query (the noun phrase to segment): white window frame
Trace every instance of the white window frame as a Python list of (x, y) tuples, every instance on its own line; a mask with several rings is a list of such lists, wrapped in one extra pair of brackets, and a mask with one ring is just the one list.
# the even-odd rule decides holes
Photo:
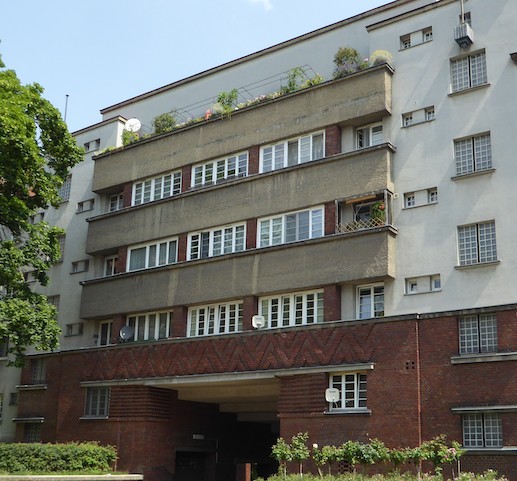
[(109, 199), (108, 208), (108, 212), (114, 212), (123, 209), (124, 206), (123, 203), (124, 200), (123, 193), (118, 193), (116, 194), (110, 195)]
[[(274, 171), (283, 168), (298, 165), (315, 160), (321, 159), (325, 157), (325, 131), (318, 131), (309, 134), (293, 138), (280, 142), (263, 146), (260, 149), (260, 173)], [(316, 138), (318, 138), (318, 144), (314, 143)]]
[(436, 117), (436, 113), (435, 108), (434, 106), (430, 106), (425, 109), (425, 120), (427, 121), (431, 121), (435, 119)]
[(431, 189), (427, 189), (427, 196), (428, 204), (433, 204), (438, 202), (438, 189), (436, 188), (429, 188)]
[(494, 220), (463, 226), (458, 226), (457, 230), (458, 234), (458, 252), (459, 264), (461, 267), (473, 265), (477, 265), (497, 262), (497, 247), (495, 222)]
[[(128, 248), (126, 271), (129, 272), (153, 268), (162, 266), (176, 264), (178, 257), (178, 239), (174, 237), (159, 240), (155, 242), (136, 245)], [(136, 256), (137, 251), (143, 252), (144, 265), (141, 267), (132, 267), (132, 260), (136, 263), (136, 258), (131, 256)]]
[(240, 177), (246, 177), (248, 174), (248, 152), (242, 152), (227, 157), (210, 161), (192, 166), (191, 183), (191, 188), (201, 187), (206, 185), (210, 185), (230, 179)]
[(424, 44), (433, 40), (433, 32), (432, 27), (429, 27), (422, 30), (422, 40)]
[(292, 327), (323, 322), (324, 316), (324, 303), (323, 290), (317, 290), (292, 293), (263, 297), (259, 298), (258, 308), (258, 313), (266, 319), (266, 327), (271, 328)]
[[(374, 284), (357, 286), (356, 302), (357, 306), (357, 319), (366, 319), (383, 317), (385, 310), (385, 303), (384, 299), (385, 291), (385, 287), (383, 283), (376, 283)], [(369, 291), (369, 294), (363, 295), (360, 291)], [(363, 311), (363, 307), (368, 307), (367, 311)], [(382, 309), (379, 308), (382, 304)], [(369, 298), (367, 303), (367, 298)]]
[(497, 319), (495, 314), (481, 314), (477, 315), (470, 315), (461, 317), (458, 324), (459, 334), (459, 351), (460, 355), (493, 353), (498, 351), (498, 338)]
[(80, 213), (90, 211), (94, 209), (94, 205), (95, 201), (93, 198), (78, 203), (77, 206), (76, 213)]
[(280, 214), (265, 218), (259, 219), (257, 225), (257, 246), (260, 248), (323, 237), (325, 224), (325, 211), (323, 206), (317, 206), (309, 209)]
[(140, 181), (134, 182), (132, 189), (132, 206), (142, 205), (153, 201), (170, 197), (181, 193), (181, 188), (182, 180), (181, 171), (174, 171), (157, 177), (144, 179)]
[(126, 325), (133, 328), (133, 334), (132, 341), (150, 341), (162, 339), (166, 339), (170, 337), (170, 333), (172, 322), (172, 311), (160, 311), (158, 312), (135, 314), (128, 315), (126, 319)]
[(486, 85), (488, 84), (486, 57), (485, 49), (462, 57), (451, 59), (451, 85), (452, 93), (455, 93), (468, 90), (475, 87)]
[(89, 270), (89, 261), (90, 260), (86, 259), (85, 260), (81, 260), (72, 262), (71, 270), (71, 274), (86, 272)]
[(412, 112), (408, 112), (410, 113), (403, 114), (403, 127), (407, 127), (413, 124), (413, 114)]
[(118, 256), (116, 255), (113, 255), (105, 257), (104, 262), (104, 269), (103, 273), (104, 277), (106, 277), (114, 275), (117, 273), (116, 266), (118, 260)]
[(459, 176), (490, 170), (493, 168), (492, 163), (491, 137), (489, 132), (460, 139), (454, 140), (454, 149), (456, 169), (456, 175)]
[(363, 126), (356, 129), (356, 148), (360, 149), (382, 144), (384, 142), (383, 123), (375, 123), (369, 125)]
[(189, 307), (188, 316), (187, 332), (188, 337), (194, 337), (242, 332), (243, 328), (243, 301), (230, 301), (231, 302)]
[(113, 322), (110, 320), (106, 321), (102, 321), (99, 323), (97, 339), (97, 346), (107, 346), (111, 344), (112, 330), (113, 326)]
[(407, 49), (411, 47), (411, 35), (409, 34), (407, 34), (400, 37), (400, 49), (403, 50)]
[(441, 278), (440, 274), (435, 274), (437, 275), (432, 275), (430, 280), (431, 284), (431, 286), (430, 287), (432, 292), (442, 291), (441, 282)]
[(503, 446), (503, 439), (502, 420), (499, 413), (492, 413), (483, 412), (479, 413), (470, 413), (462, 415), (463, 447), (468, 449), (483, 448), (499, 448)]
[(404, 194), (404, 207), (407, 208), (411, 208), (416, 206), (415, 192), (409, 192)]
[(107, 418), (109, 414), (110, 387), (86, 387), (85, 402), (84, 417), (101, 418)]
[(188, 235), (188, 239), (187, 260), (194, 260), (245, 251), (246, 249), (246, 223), (235, 224), (214, 228), (208, 230), (190, 233)]
[(340, 395), (338, 401), (329, 403), (329, 411), (345, 412), (362, 411), (367, 411), (367, 372), (345, 372), (343, 373), (333, 373), (329, 375), (329, 388), (338, 390)]
[(85, 324), (81, 322), (78, 322), (74, 323), (70, 323), (65, 325), (65, 330), (66, 328), (64, 335), (66, 337), (78, 336), (83, 334), (84, 325)]

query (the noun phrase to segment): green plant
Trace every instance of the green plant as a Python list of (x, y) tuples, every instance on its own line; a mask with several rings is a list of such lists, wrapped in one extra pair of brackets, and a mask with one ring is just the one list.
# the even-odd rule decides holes
[(291, 449), (289, 445), (285, 441), (281, 436), (272, 448), (272, 457), (279, 462), (279, 471), (281, 471), (285, 479), (287, 475), (287, 462), (291, 462), (293, 459)]
[(384, 222), (386, 217), (386, 212), (385, 205), (384, 201), (378, 201), (373, 204), (373, 205), (371, 209), (371, 215), (372, 219), (376, 219), (380, 221)]
[(302, 67), (294, 67), (288, 72), (287, 81), (287, 85), (281, 87), (280, 92), (282, 94), (286, 94), (294, 92), (300, 88), (299, 83), (302, 79), (307, 79), (306, 75)]
[(224, 91), (219, 93), (217, 97), (217, 102), (213, 106), (214, 112), (218, 113), (227, 118), (231, 118), (231, 112), (235, 109), (238, 96), (238, 90), (235, 88), (227, 92)]
[(299, 469), (300, 479), (303, 475), (303, 461), (310, 457), (310, 452), (306, 444), (308, 439), (308, 433), (306, 432), (304, 433), (299, 433), (292, 437), (291, 444), (291, 449), (293, 461), (297, 461), (299, 465)]
[(391, 53), (385, 50), (376, 50), (371, 54), (370, 59), (370, 63), (373, 65), (377, 65), (383, 63), (389, 63), (392, 61), (393, 57)]
[(126, 146), (138, 141), (140, 137), (139, 137), (138, 133), (124, 129), (122, 133), (122, 142), (123, 146)]
[(363, 63), (357, 50), (353, 48), (349, 47), (340, 47), (336, 53), (334, 57), (334, 61), (335, 67), (333, 75), (334, 79), (340, 78), (351, 73), (355, 72), (361, 68)]
[(159, 115), (154, 118), (152, 122), (154, 130), (154, 132), (156, 135), (168, 132), (174, 129), (177, 123), (176, 119), (172, 113), (167, 112)]

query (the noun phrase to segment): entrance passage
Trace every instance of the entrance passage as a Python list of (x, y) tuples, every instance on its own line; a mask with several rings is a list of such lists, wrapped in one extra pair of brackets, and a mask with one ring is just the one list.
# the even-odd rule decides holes
[(206, 481), (206, 467), (207, 453), (199, 452), (190, 452), (176, 451), (175, 474), (175, 481)]

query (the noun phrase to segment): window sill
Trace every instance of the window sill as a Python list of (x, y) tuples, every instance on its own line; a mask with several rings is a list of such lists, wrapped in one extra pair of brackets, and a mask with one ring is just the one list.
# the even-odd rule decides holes
[(506, 352), (504, 353), (490, 353), (474, 354), (470, 354), (455, 356), (451, 356), (451, 364), (483, 363), (488, 362), (509, 361), (513, 361), (517, 360), (517, 352)]
[(517, 455), (517, 446), (505, 446), (497, 448), (470, 448), (462, 447), (465, 451), (465, 455), (485, 455), (489, 454), (496, 455), (503, 455), (508, 454)]
[(438, 204), (438, 201), (434, 201), (436, 202), (431, 202), (423, 203), (418, 205), (410, 206), (406, 206), (401, 209), (404, 211), (409, 211), (413, 209), (417, 209), (423, 207), (434, 205)]
[(413, 122), (407, 125), (402, 125), (402, 129), (405, 129), (410, 128), (414, 126), (420, 125), (435, 121), (436, 119), (437, 118), (433, 118), (431, 119), (427, 119), (415, 122)]
[(406, 293), (403, 295), (408, 297), (415, 296), (429, 294), (433, 293), (442, 292), (442, 289), (434, 289), (436, 290), (422, 291), (420, 292)]
[(357, 408), (355, 409), (335, 409), (324, 411), (325, 416), (326, 415), (371, 415), (371, 410), (366, 408)]
[(108, 418), (108, 416), (82, 416), (78, 419), (81, 420), (107, 420)]
[(491, 174), (497, 170), (495, 168), (491, 168), (485, 170), (477, 171), (465, 174), (458, 175), (451, 177), (451, 180), (455, 181), (457, 180), (461, 180), (467, 178), (476, 177), (481, 175), (490, 174)]
[(501, 263), (501, 260), (495, 260), (497, 261), (493, 261), (480, 263), (465, 265), (459, 265), (455, 266), (455, 269), (460, 270), (467, 270), (473, 268), (485, 267), (489, 266), (493, 266), (497, 265)]
[(17, 389), (21, 391), (41, 390), (46, 390), (47, 388), (47, 384), (45, 383), (40, 383), (36, 384), (31, 384), (17, 385)]
[(413, 44), (407, 47), (400, 48), (399, 51), (400, 52), (410, 50), (419, 46), (428, 44), (432, 42), (433, 41), (431, 38), (430, 40), (424, 41), (422, 41), (418, 43)]
[(466, 93), (482, 89), (483, 89), (488, 87), (492, 85), (490, 83), (486, 83), (486, 84), (481, 85), (464, 89), (454, 92), (449, 93), (447, 96), (452, 97)]

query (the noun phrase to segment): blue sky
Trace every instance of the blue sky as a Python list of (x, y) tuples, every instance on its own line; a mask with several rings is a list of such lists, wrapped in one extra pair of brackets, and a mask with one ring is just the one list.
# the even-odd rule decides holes
[(40, 1), (11, 0), (3, 2), (0, 18), (0, 54), (7, 67), (15, 70), (23, 84), (37, 82), (45, 88), (45, 97), (64, 113), (68, 94), (67, 121), (70, 130), (74, 131), (100, 121), (100, 109), (202, 71), (387, 3), (390, 0), (321, 0), (317, 2), (306, 0), (91, 0), (84, 1), (56, 0)]

